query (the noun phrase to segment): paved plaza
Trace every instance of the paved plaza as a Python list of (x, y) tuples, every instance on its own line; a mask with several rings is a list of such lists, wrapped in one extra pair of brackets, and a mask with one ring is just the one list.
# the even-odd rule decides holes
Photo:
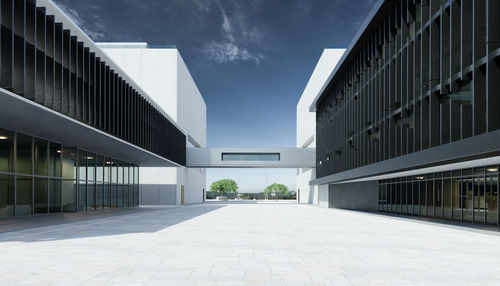
[(0, 234), (0, 285), (500, 285), (500, 237), (498, 233), (443, 225), (381, 215), (285, 203), (243, 203), (219, 203), (173, 207), (141, 208), (112, 215), (95, 215), (82, 219), (74, 219), (69, 223), (55, 219), (41, 227), (5, 231)]

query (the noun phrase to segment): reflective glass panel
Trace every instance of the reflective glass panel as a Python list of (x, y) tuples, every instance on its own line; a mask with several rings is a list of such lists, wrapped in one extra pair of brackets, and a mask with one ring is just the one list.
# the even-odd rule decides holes
[(486, 181), (486, 220), (488, 224), (497, 225), (498, 211), (498, 175), (494, 172), (487, 172)]
[(91, 181), (87, 181), (87, 208), (88, 210), (93, 209), (95, 209), (96, 205), (94, 204), (96, 203), (95, 198), (96, 198), (95, 193), (95, 183)]
[(222, 161), (280, 161), (280, 153), (222, 153)]
[(452, 186), (451, 179), (447, 178), (443, 180), (443, 210), (444, 218), (447, 219), (452, 219)]
[(15, 186), (14, 181), (14, 175), (6, 175), (0, 174), (0, 217), (6, 217), (14, 215), (14, 205), (15, 197), (14, 199), (15, 194), (14, 187)]
[(474, 189), (473, 194), (474, 216), (474, 223), (484, 223), (486, 218), (485, 215), (485, 206), (486, 202), (485, 202), (484, 173), (484, 168), (474, 168)]
[(61, 187), (62, 181), (57, 179), (50, 179), (49, 182), (49, 208), (50, 213), (61, 212), (62, 208), (62, 198)]
[(34, 187), (35, 204), (34, 209), (35, 214), (44, 214), (48, 213), (48, 179), (40, 178), (35, 178)]
[(75, 180), (63, 180), (62, 183), (62, 189), (63, 211), (66, 212), (74, 212), (76, 211), (77, 191), (77, 181)]
[(463, 213), (463, 221), (472, 222), (473, 214), (473, 181), (472, 177), (466, 177), (462, 179), (462, 190), (464, 198)]
[(14, 173), (14, 133), (0, 128), (0, 172), (7, 172)]
[(461, 221), (462, 219), (462, 211), (463, 207), (465, 204), (465, 197), (461, 191), (461, 177), (453, 177), (452, 180), (451, 185), (452, 191), (451, 189), (452, 195), (452, 204), (453, 211), (452, 216), (453, 214), (453, 220)]
[(433, 186), (434, 184), (432, 180), (428, 180), (426, 183), (427, 187), (426, 188), (427, 209), (426, 216), (431, 217), (435, 216), (434, 215), (434, 202), (433, 204), (434, 199)]
[(62, 175), (61, 157), (62, 153), (61, 145), (56, 143), (50, 143), (49, 156), (49, 176), (54, 177), (61, 177)]
[(96, 182), (95, 186), (96, 192), (96, 208), (98, 209), (102, 209), (103, 207), (103, 201), (104, 197), (103, 192), (104, 192), (103, 183), (101, 182)]
[(36, 139), (35, 140), (34, 151), (35, 175), (46, 176), (48, 175), (48, 142), (44, 140)]
[[(20, 134), (17, 134), (17, 172), (23, 174), (32, 174), (32, 137)], [(17, 210), (16, 213), (17, 216)]]
[(63, 168), (62, 174), (64, 179), (74, 180), (77, 179), (77, 149), (75, 148), (64, 148), (63, 152), (62, 165), (62, 170)]
[(33, 200), (32, 202), (33, 196), (32, 189), (32, 177), (24, 176), (17, 176), (16, 184), (17, 188), (16, 197), (16, 206), (15, 210), (16, 216), (21, 216), (32, 215)]
[(84, 181), (88, 180), (87, 179), (87, 152), (82, 150), (78, 150), (78, 176), (79, 180)]
[(87, 186), (87, 181), (79, 181), (78, 190), (78, 198), (79, 196), (78, 203), (78, 209), (81, 210), (86, 210), (87, 204), (87, 189), (86, 184)]
[(442, 182), (441, 178), (436, 178), (434, 181), (434, 192), (433, 190), (434, 196), (434, 217), (438, 218), (442, 218), (442, 194), (443, 196), (442, 189)]

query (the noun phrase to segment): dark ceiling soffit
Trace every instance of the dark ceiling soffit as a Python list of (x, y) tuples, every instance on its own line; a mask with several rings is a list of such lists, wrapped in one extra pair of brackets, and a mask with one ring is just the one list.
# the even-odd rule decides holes
[(120, 160), (146, 167), (180, 167), (180, 165), (167, 159), (92, 127), (80, 122), (32, 101), (8, 91), (0, 88), (0, 127), (41, 138), (62, 144), (65, 146), (76, 147)]

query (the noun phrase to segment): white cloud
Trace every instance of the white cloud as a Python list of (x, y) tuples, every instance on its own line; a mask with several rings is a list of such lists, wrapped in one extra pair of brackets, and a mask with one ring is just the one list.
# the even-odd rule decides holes
[(212, 42), (204, 46), (205, 50), (204, 51), (207, 56), (213, 60), (219, 63), (224, 63), (238, 61), (253, 61), (258, 64), (260, 63), (264, 56), (260, 54), (251, 53), (248, 49), (239, 47), (232, 43), (228, 42), (220, 43), (216, 42)]
[(261, 38), (261, 32), (255, 27), (250, 27), (244, 14), (243, 11), (246, 8), (235, 3), (230, 17), (225, 10), (220, 1), (217, 1), (222, 18), (221, 28), (222, 38), (220, 41), (212, 41), (204, 45), (203, 53), (210, 59), (218, 63), (223, 63), (239, 61), (252, 61), (259, 64), (264, 57), (261, 53), (251, 51), (249, 47), (258, 45)]
[[(89, 37), (95, 41), (103, 40), (106, 37), (103, 33), (91, 30), (87, 28), (83, 19), (76, 10), (73, 9), (61, 3), (57, 3), (57, 5), (72, 21), (86, 33)], [(99, 20), (99, 19), (95, 17), (95, 25), (100, 29), (98, 30), (103, 30), (104, 26)]]

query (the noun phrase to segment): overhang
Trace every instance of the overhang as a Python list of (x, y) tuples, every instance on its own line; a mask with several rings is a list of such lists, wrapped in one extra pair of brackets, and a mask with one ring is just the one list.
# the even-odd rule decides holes
[(91, 126), (80, 122), (58, 112), (1, 88), (0, 89), (0, 127), (59, 143), (65, 146), (82, 148), (88, 151), (111, 157), (115, 159), (126, 161), (140, 166), (163, 167), (180, 167), (178, 164), (144, 149), (113, 136)]

